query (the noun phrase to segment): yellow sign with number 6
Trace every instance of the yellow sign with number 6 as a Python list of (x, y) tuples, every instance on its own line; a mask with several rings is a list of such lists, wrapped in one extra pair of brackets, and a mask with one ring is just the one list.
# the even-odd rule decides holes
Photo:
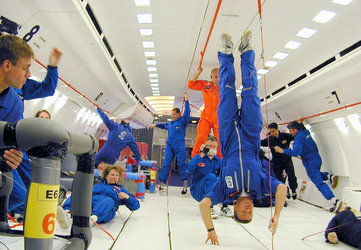
[(31, 183), (29, 191), (28, 200), (26, 209), (25, 228), (24, 232), (24, 236), (30, 238), (46, 239), (54, 237), (56, 210), (57, 205), (59, 190), (59, 185), (51, 185), (36, 183)]

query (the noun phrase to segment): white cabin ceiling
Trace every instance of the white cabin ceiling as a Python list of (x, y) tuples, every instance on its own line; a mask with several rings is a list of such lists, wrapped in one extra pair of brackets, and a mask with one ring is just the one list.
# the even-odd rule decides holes
[[(151, 0), (150, 7), (136, 7), (133, 0), (91, 0), (55, 1), (33, 0), (24, 1), (16, 0), (10, 1), (0, 0), (1, 4), (0, 14), (23, 25), (19, 33), (21, 37), (36, 24), (42, 26), (39, 34), (30, 42), (38, 58), (45, 63), (51, 47), (56, 46), (65, 51), (59, 70), (62, 77), (86, 95), (93, 99), (102, 91), (105, 95), (100, 99), (99, 104), (112, 112), (123, 104), (136, 104), (135, 100), (125, 86), (96, 35), (95, 29), (88, 26), (78, 6), (89, 4), (120, 65), (133, 90), (141, 100), (152, 94), (144, 52), (142, 40), (151, 40), (155, 42), (155, 46), (160, 92), (161, 96), (175, 96), (175, 106), (181, 106), (180, 100), (186, 87), (187, 75), (208, 1), (202, 0)], [(329, 0), (287, 0), (264, 1), (263, 12), (263, 24), (266, 61), (271, 60), (280, 62), (267, 75), (268, 94), (273, 92), (356, 42), (360, 41), (361, 27), (361, 0), (354, 0), (347, 6), (336, 4)], [(256, 66), (261, 69), (262, 65), (260, 60), (261, 44), (257, 1), (223, 0), (204, 59), (201, 79), (209, 79), (210, 70), (218, 66), (217, 55), (219, 35), (223, 32), (231, 33), (235, 45), (248, 26), (253, 32), (253, 42), (256, 48)], [(361, 74), (360, 55), (338, 69), (330, 71), (327, 76), (319, 77), (305, 84), (303, 88), (314, 88), (318, 91), (317, 83), (327, 80), (336, 87), (347, 88), (345, 84), (341, 84), (337, 79), (343, 82), (358, 83)], [(200, 53), (204, 46), (218, 1), (210, 0), (189, 77), (196, 72), (200, 59)], [(321, 104), (300, 105), (308, 110), (298, 109), (294, 118), (292, 112), (285, 112), (290, 119), (297, 118), (301, 115), (310, 115), (317, 110), (323, 108)], [(316, 23), (311, 19), (322, 10), (329, 10), (338, 14), (329, 22), (324, 24)], [(361, 89), (360, 84), (354, 84), (357, 91), (343, 91), (343, 101), (357, 100)], [(300, 38), (295, 35), (304, 27), (315, 28), (318, 32), (309, 39)], [(136, 14), (150, 12), (153, 16), (153, 24), (138, 24)], [(193, 105), (199, 107), (203, 104), (201, 93), (190, 90), (190, 100)], [(299, 41), (303, 44), (296, 50), (285, 49), (284, 45), (291, 40)], [(145, 38), (140, 35), (139, 28), (153, 28), (153, 35)], [(277, 51), (287, 52), (289, 56), (283, 60), (271, 59)], [(235, 64), (237, 75), (237, 84), (240, 85), (238, 52), (235, 51)], [(263, 77), (260, 81), (259, 96), (264, 97)], [(73, 92), (64, 87), (61, 91), (75, 96)], [(33, 74), (42, 76), (40, 72), (33, 67)], [(277, 102), (287, 99), (292, 94), (288, 94), (281, 98)], [(46, 44), (39, 39), (39, 35), (46, 39)], [(40, 48), (34, 47), (34, 42), (40, 44)], [(311, 89), (300, 93), (310, 94)]]

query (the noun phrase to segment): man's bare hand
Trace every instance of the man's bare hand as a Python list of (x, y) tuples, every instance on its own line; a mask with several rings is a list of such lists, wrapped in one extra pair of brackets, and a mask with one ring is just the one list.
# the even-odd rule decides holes
[(190, 100), (188, 98), (188, 92), (185, 92), (184, 96), (184, 100), (186, 101)]
[(209, 239), (210, 240), (212, 245), (219, 245), (218, 237), (215, 231), (214, 230), (210, 232), (208, 232), (208, 234), (207, 239), (205, 243), (208, 243)]
[(278, 218), (277, 216), (273, 216), (273, 217), (270, 221), (268, 229), (269, 229), (273, 236), (275, 234), (278, 226)]
[(156, 127), (156, 126), (155, 122), (154, 124), (151, 124), (146, 128), (151, 129)]
[(338, 238), (336, 233), (334, 232), (332, 232), (327, 235), (328, 240), (332, 243), (336, 243), (338, 242)]
[(9, 166), (13, 169), (16, 169), (20, 164), (22, 160), (23, 154), (19, 151), (15, 149), (11, 149), (9, 150), (5, 150), (3, 157), (7, 160), (6, 162), (8, 166)]
[(49, 66), (57, 67), (60, 61), (61, 57), (63, 53), (57, 48), (53, 48), (53, 49), (50, 54), (49, 59)]
[(283, 153), (284, 151), (281, 147), (277, 146), (275, 146), (274, 149), (277, 153)]

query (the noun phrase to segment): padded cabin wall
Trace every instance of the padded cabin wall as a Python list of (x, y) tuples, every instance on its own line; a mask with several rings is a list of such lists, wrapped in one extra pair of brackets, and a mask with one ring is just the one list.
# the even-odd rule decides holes
[[(348, 115), (320, 122), (311, 123), (309, 129), (313, 138), (317, 144), (322, 161), (321, 171), (325, 171), (330, 172), (339, 176), (339, 184), (333, 191), (336, 196), (341, 198), (356, 209), (360, 209), (361, 201), (361, 193), (353, 190), (361, 190), (361, 162), (360, 158), (361, 154), (361, 117), (359, 113), (354, 113), (353, 116)], [(302, 189), (302, 181), (306, 179), (307, 183), (306, 189), (301, 194), (301, 198), (314, 204), (328, 207), (329, 203), (324, 198), (307, 176), (305, 169), (300, 159), (293, 158), (295, 170), (299, 185), (298, 190)]]
[(59, 122), (68, 130), (74, 132), (84, 133), (95, 134), (98, 127), (98, 125), (88, 119), (81, 118), (77, 118), (77, 114), (82, 108), (82, 107), (68, 99), (63, 107), (59, 108), (54, 104), (47, 104), (45, 99), (37, 99), (33, 100), (24, 102), (25, 107), (24, 118), (29, 118), (34, 117), (37, 111), (45, 109), (49, 111), (51, 115), (51, 119), (55, 120)]

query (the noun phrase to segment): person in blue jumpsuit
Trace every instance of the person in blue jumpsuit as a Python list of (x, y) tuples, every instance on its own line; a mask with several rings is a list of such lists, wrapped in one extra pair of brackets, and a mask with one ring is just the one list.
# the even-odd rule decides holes
[[(235, 203), (234, 210), (234, 220), (241, 223), (248, 223), (252, 220), (253, 212), (253, 204), (252, 199), (259, 199), (270, 193), (270, 177), (263, 172), (259, 157), (260, 143), (260, 134), (262, 127), (262, 118), (260, 110), (260, 100), (257, 95), (258, 87), (258, 83), (256, 69), (254, 65), (255, 53), (250, 43), (251, 37), (251, 32), (247, 31), (242, 37), (239, 49), (241, 53), (241, 61), (242, 83), (243, 84), (241, 109), (238, 109), (235, 82), (234, 59), (232, 54), (233, 46), (230, 35), (226, 34), (222, 34), (221, 39), (223, 47), (222, 51), (218, 52), (218, 57), (220, 65), (219, 72), (219, 79), (220, 101), (218, 109), (219, 125), (221, 148), (223, 158), (220, 176), (213, 188), (200, 203), (200, 210), (204, 224), (208, 232), (208, 236), (206, 242), (210, 240), (212, 244), (219, 244), (218, 238), (211, 218), (210, 207), (221, 202), (228, 201)], [(270, 231), (274, 234), (278, 225), (278, 220), (286, 198), (286, 194), (287, 190), (286, 186), (276, 179), (271, 176), (271, 184), (272, 194), (275, 194), (276, 200), (275, 212), (270, 222), (269, 227)]]
[(190, 189), (191, 194), (194, 199), (200, 202), (205, 196), (209, 192), (216, 181), (218, 176), (222, 160), (215, 154), (214, 154), (217, 149), (218, 145), (218, 139), (212, 135), (207, 138), (206, 144), (203, 144), (200, 148), (200, 154), (195, 155), (192, 159), (188, 164), (187, 169), (187, 174), (193, 175), (192, 182)]
[[(57, 66), (63, 53), (59, 50), (54, 48), (49, 57), (49, 65), (47, 69), (47, 75), (44, 81), (40, 83), (34, 80), (28, 79), (31, 75), (30, 71), (31, 59), (35, 56), (30, 46), (25, 43), (22, 39), (12, 35), (0, 36), (0, 63), (1, 67), (0, 76), (0, 121), (14, 122), (23, 119), (24, 105), (23, 100), (29, 100), (53, 95), (56, 89), (58, 76)], [(12, 170), (14, 182), (13, 189), (9, 201), (9, 211), (23, 206), (26, 196), (27, 188), (30, 182), (31, 166), (27, 155), (23, 152), (20, 156), (24, 156), (19, 168)], [(23, 207), (16, 212), (23, 213)]]
[[(274, 172), (273, 170), (272, 161), (268, 160), (270, 159), (266, 157), (266, 152), (261, 148), (260, 152), (259, 153), (259, 159), (260, 157), (263, 172), (267, 175), (269, 175), (269, 172), (271, 168), (271, 176), (276, 177)], [(253, 199), (254, 207), (269, 207), (270, 205), (270, 200), (269, 196), (258, 199)], [(272, 200), (272, 206), (276, 205), (275, 204), (275, 198), (273, 193)], [(285, 203), (285, 206), (287, 206), (287, 203)]]
[[(102, 223), (106, 223), (110, 221), (114, 218), (119, 206), (124, 205), (130, 210), (133, 211), (139, 209), (140, 205), (139, 201), (123, 187), (120, 184), (122, 173), (122, 169), (116, 166), (106, 164), (106, 166), (102, 174), (103, 183), (97, 184), (93, 186), (92, 199), (92, 210), (90, 219), (91, 225), (95, 222)], [(71, 197), (69, 197), (62, 206), (65, 211), (65, 216), (63, 212), (59, 212), (58, 220), (59, 224), (64, 228), (68, 227), (70, 225), (69, 221), (67, 217), (68, 212), (66, 210), (71, 211)]]
[(334, 216), (327, 226), (325, 233), (326, 242), (330, 242), (335, 244), (341, 241), (352, 246), (356, 248), (361, 249), (361, 222), (360, 217), (357, 217), (350, 207), (346, 207), (343, 211)]
[(342, 203), (341, 200), (337, 199), (328, 185), (323, 182), (329, 180), (331, 184), (336, 184), (337, 177), (326, 172), (320, 172), (322, 161), (316, 144), (312, 138), (308, 130), (301, 124), (296, 121), (292, 121), (294, 122), (289, 123), (287, 127), (291, 135), (295, 138), (294, 141), (293, 149), (283, 149), (279, 146), (275, 146), (274, 148), (276, 152), (285, 154), (289, 156), (297, 157), (301, 157), (303, 165), (304, 165), (308, 176), (325, 198), (333, 203), (329, 209), (330, 212), (336, 212), (340, 207)]
[(98, 106), (97, 111), (104, 123), (107, 127), (109, 131), (108, 138), (104, 145), (96, 155), (95, 160), (95, 166), (97, 166), (102, 162), (113, 165), (118, 159), (122, 151), (125, 147), (129, 146), (134, 154), (135, 159), (139, 162), (141, 159), (141, 155), (135, 139), (132, 133), (132, 129), (129, 124), (126, 120), (122, 120), (121, 123), (118, 123), (110, 120), (106, 114)]
[[(200, 154), (195, 155), (188, 164), (187, 169), (187, 174), (193, 175), (192, 182), (190, 189), (191, 194), (193, 198), (199, 202), (207, 195), (217, 180), (220, 172), (220, 168), (222, 163), (222, 159), (217, 156), (218, 141), (217, 137), (213, 136), (209, 136), (206, 141), (206, 144), (201, 145), (200, 150)], [(233, 214), (229, 208), (227, 203), (223, 203), (220, 212), (222, 216), (232, 217)], [(212, 220), (218, 218), (218, 216), (215, 212), (215, 210), (212, 206), (211, 211)]]
[(186, 162), (186, 153), (185, 140), (186, 128), (190, 121), (190, 107), (188, 99), (188, 93), (185, 93), (185, 109), (182, 116), (179, 108), (174, 108), (171, 113), (172, 121), (168, 123), (155, 123), (148, 126), (148, 130), (149, 129), (156, 127), (167, 130), (168, 132), (168, 137), (166, 142), (165, 155), (164, 161), (159, 175), (160, 183), (159, 191), (164, 191), (166, 187), (166, 183), (168, 179), (170, 169), (174, 156), (176, 156), (180, 174), (183, 182), (183, 189), (181, 193), (183, 195), (187, 195), (187, 189), (188, 185), (187, 181), (188, 177), (186, 170), (187, 163)]

